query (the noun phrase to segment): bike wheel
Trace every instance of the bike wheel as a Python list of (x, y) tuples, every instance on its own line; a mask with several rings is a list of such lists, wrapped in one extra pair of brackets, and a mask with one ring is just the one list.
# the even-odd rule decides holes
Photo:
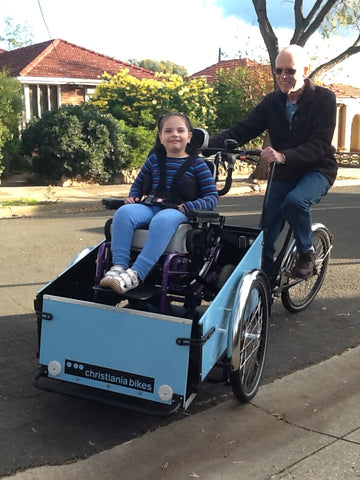
[(267, 345), (269, 310), (269, 291), (268, 286), (265, 281), (261, 276), (257, 276), (253, 281), (249, 289), (243, 308), (239, 308), (240, 300), (236, 306), (238, 313), (241, 317), (238, 324), (239, 328), (237, 344), (235, 347), (236, 355), (240, 355), (236, 360), (240, 368), (230, 371), (230, 382), (235, 396), (242, 402), (247, 402), (251, 400), (257, 392), (260, 382), (263, 370)]
[(231, 275), (235, 269), (235, 265), (229, 264), (225, 264), (222, 268), (219, 273), (218, 276), (216, 283), (216, 287), (217, 291), (220, 291), (223, 287), (228, 279)]
[[(313, 231), (313, 243), (316, 253), (316, 257), (314, 271), (314, 275), (307, 280), (290, 278), (288, 283), (281, 292), (281, 299), (284, 306), (289, 312), (296, 313), (302, 311), (314, 300), (324, 281), (330, 258), (331, 238), (329, 233), (325, 228), (321, 227)], [(291, 270), (295, 263), (296, 259), (296, 246), (287, 256), (292, 259), (289, 262), (288, 269)]]

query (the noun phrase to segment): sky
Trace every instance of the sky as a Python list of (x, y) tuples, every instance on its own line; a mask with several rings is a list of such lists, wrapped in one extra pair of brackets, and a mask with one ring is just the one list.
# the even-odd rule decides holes
[[(257, 20), (251, 0), (183, 0), (175, 2), (167, 0), (0, 0), (0, 36), (4, 34), (4, 18), (12, 17), (14, 24), (26, 25), (33, 36), (33, 43), (39, 43), (50, 39), (59, 38), (83, 47), (124, 61), (146, 59), (167, 60), (185, 67), (192, 74), (218, 62), (220, 48), (223, 53), (222, 59), (246, 57), (259, 61), (268, 62), (268, 55), (258, 28)], [(291, 0), (269, 0), (268, 5), (268, 15), (279, 39), (280, 49), (290, 42), (293, 26), (293, 13)], [(317, 53), (322, 61), (328, 57), (332, 58), (350, 43), (349, 39), (338, 35), (329, 42), (324, 41), (315, 34), (306, 46), (310, 55)], [(360, 79), (357, 73), (360, 54), (342, 63), (340, 68), (325, 79), (329, 83), (334, 81), (360, 87)], [(313, 4), (315, 0), (304, 0), (304, 14)], [(313, 65), (319, 64), (319, 60), (313, 60)], [(1, 48), (6, 48), (6, 44), (0, 44)]]

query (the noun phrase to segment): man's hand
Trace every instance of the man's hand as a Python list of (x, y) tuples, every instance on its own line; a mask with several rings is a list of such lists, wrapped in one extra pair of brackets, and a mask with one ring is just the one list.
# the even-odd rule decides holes
[(279, 152), (272, 148), (272, 147), (269, 146), (262, 150), (260, 157), (268, 163), (272, 163), (281, 164), (285, 163), (286, 159), (285, 155), (283, 153)]

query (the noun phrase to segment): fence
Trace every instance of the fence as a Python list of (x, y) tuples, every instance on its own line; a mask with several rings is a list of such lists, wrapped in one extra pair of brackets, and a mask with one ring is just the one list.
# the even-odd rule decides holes
[(339, 167), (359, 168), (360, 166), (360, 153), (358, 152), (336, 152), (335, 154)]

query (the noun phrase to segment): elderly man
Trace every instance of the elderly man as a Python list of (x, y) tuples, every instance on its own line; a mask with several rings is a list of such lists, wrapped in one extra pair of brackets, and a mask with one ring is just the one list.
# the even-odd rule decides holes
[(269, 187), (265, 208), (264, 229), (264, 243), (262, 265), (264, 271), (271, 277), (277, 273), (273, 271), (274, 264), (275, 243), (283, 228), (286, 220), (292, 226), (298, 253), (298, 257), (291, 275), (300, 278), (308, 278), (313, 274), (315, 257), (315, 252), (312, 245), (311, 214), (310, 207), (321, 199), (327, 192), (335, 180), (337, 172), (337, 164), (334, 155), (334, 149), (331, 144), (336, 120), (336, 98), (332, 91), (315, 84), (307, 78), (308, 64), (302, 47), (291, 45), (281, 51), (276, 58), (276, 67), (274, 71), (279, 89), (267, 95), (250, 113), (247, 118), (239, 122), (233, 127), (210, 139), (209, 147), (221, 147), (225, 139), (233, 138), (242, 145), (267, 130), (271, 145), (262, 150), (260, 157), (269, 163), (274, 163), (273, 181)]

